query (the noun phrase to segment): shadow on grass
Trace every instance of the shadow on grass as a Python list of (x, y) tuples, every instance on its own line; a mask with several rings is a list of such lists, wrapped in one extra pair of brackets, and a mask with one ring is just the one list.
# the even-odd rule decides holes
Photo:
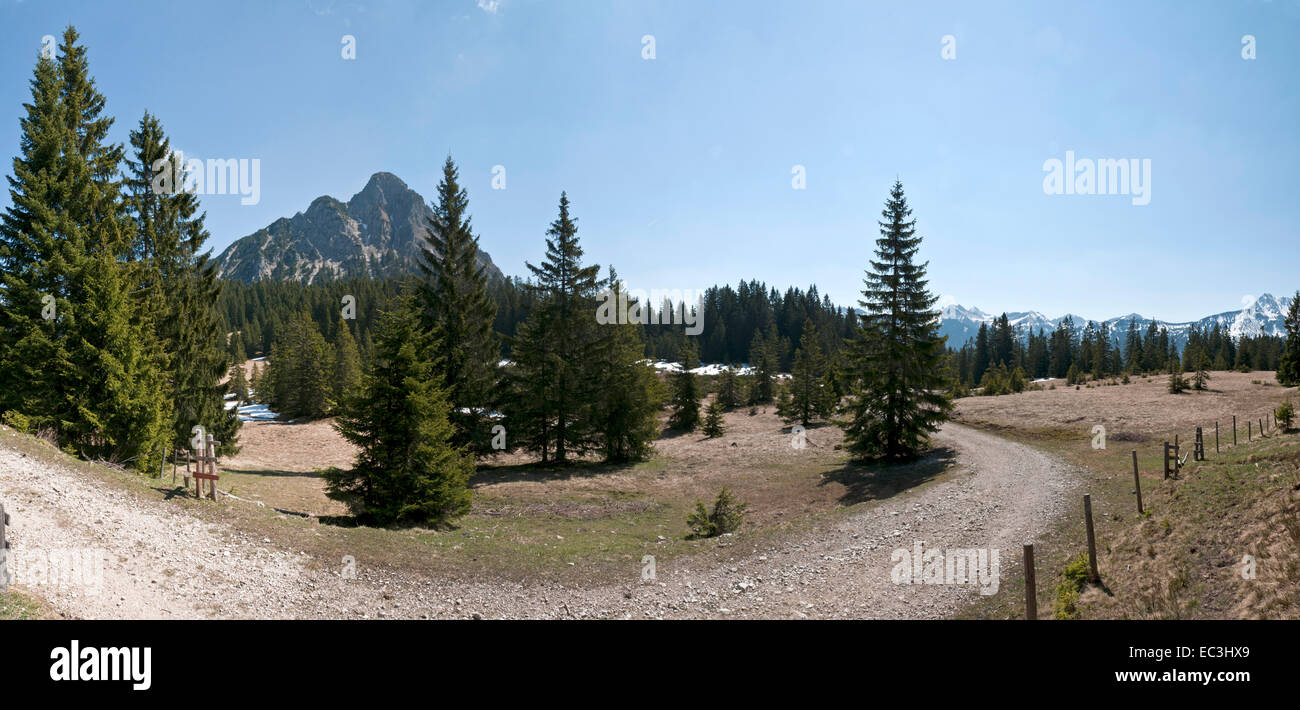
[(500, 466), (483, 465), (471, 476), (469, 488), (473, 489), (500, 483), (564, 481), (576, 479), (589, 479), (608, 474), (625, 471), (645, 463), (645, 461), (618, 463), (587, 461), (570, 461), (564, 464), (546, 463), (534, 463)]
[(165, 486), (151, 486), (152, 489), (162, 494), (165, 500), (171, 500), (177, 496), (186, 497), (193, 497), (188, 495), (189, 489), (180, 484)]
[(838, 483), (847, 489), (838, 502), (844, 505), (851, 505), (870, 500), (885, 499), (931, 480), (942, 474), (956, 461), (957, 452), (949, 447), (936, 447), (917, 460), (908, 463), (850, 462), (839, 468), (826, 472), (820, 485)]
[(316, 478), (320, 477), (319, 471), (290, 471), (266, 469), (240, 468), (231, 468), (222, 466), (220, 471), (235, 474), (241, 474), (253, 476), (278, 477), (312, 477)]

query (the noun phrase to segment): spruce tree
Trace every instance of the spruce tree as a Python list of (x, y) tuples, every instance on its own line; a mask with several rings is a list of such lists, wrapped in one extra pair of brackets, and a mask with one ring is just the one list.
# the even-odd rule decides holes
[(122, 146), (105, 142), (113, 120), (102, 114), (105, 101), (90, 76), (86, 49), (77, 44), (77, 32), (71, 26), (65, 31), (57, 59), (39, 58), (32, 83), (32, 99), (20, 124), (20, 154), (14, 161), (10, 185), (11, 203), (0, 222), (0, 373), (0, 411), (16, 410), (29, 416), (37, 426), (51, 430), (64, 448), (86, 456), (128, 463), (143, 471), (156, 470), (166, 444), (161, 351), (150, 332), (148, 315), (131, 295), (137, 293), (138, 275), (123, 264), (131, 244), (131, 222), (125, 211), (118, 174), (123, 155)]
[(749, 401), (751, 405), (773, 401), (775, 394), (775, 384), (779, 368), (779, 343), (774, 323), (769, 325), (765, 331), (756, 331), (750, 344), (749, 355), (754, 378)]
[(883, 210), (876, 256), (866, 274), (861, 306), (866, 310), (850, 357), (857, 370), (857, 388), (851, 406), (852, 417), (845, 427), (848, 448), (860, 457), (899, 460), (913, 459), (929, 446), (929, 437), (948, 416), (953, 404), (943, 393), (947, 388), (944, 369), (945, 339), (938, 334), (938, 313), (931, 310), (937, 299), (926, 290), (925, 265), (912, 263), (922, 238), (915, 235), (915, 225), (900, 182), (895, 183)]
[(583, 251), (578, 241), (576, 220), (570, 216), (568, 195), (561, 193), (559, 213), (548, 229), (546, 260), (539, 266), (526, 263), (537, 282), (527, 287), (537, 301), (527, 320), (521, 324), (511, 352), (515, 363), (511, 373), (512, 393), (509, 406), (507, 428), (514, 440), (540, 456), (543, 462), (565, 463), (573, 453), (581, 454), (598, 446), (599, 436), (590, 411), (598, 396), (599, 335), (596, 318), (599, 266), (582, 266)]
[(700, 407), (701, 393), (696, 376), (691, 369), (697, 366), (695, 348), (688, 340), (682, 347), (679, 356), (682, 369), (672, 375), (672, 389), (671, 402), (672, 410), (667, 427), (687, 432), (694, 431), (700, 420)]
[(340, 317), (338, 324), (338, 334), (336, 338), (334, 353), (333, 401), (338, 404), (342, 403), (359, 388), (361, 381), (361, 361), (356, 342), (346, 320)]
[(248, 384), (242, 364), (237, 364), (231, 366), (230, 375), (230, 379), (228, 383), (228, 393), (233, 394), (237, 405), (244, 403), (249, 400), (249, 389)]
[(725, 433), (724, 412), (724, 406), (716, 397), (706, 409), (706, 415), (702, 427), (703, 433), (709, 438), (716, 438), (721, 436)]
[(331, 406), (333, 391), (332, 379), (334, 374), (333, 353), (309, 315), (303, 310), (288, 323), (282, 336), (273, 346), (270, 362), (263, 386), (269, 388), (267, 403), (282, 417), (289, 419), (307, 418), (312, 419), (326, 416)]
[(826, 359), (823, 353), (819, 334), (811, 319), (805, 319), (800, 347), (797, 351), (792, 369), (792, 378), (788, 390), (790, 399), (788, 407), (781, 413), (789, 421), (797, 420), (806, 427), (814, 418), (830, 416), (836, 404), (833, 390), (828, 381)]
[(142, 311), (152, 316), (148, 325), (164, 354), (172, 446), (185, 446), (195, 425), (201, 425), (220, 442), (219, 454), (236, 452), (239, 424), (236, 411), (225, 409), (220, 381), (231, 365), (243, 363), (246, 358), (246, 334), (237, 330), (228, 344), (215, 308), (222, 287), (216, 276), (216, 264), (205, 251), (208, 234), (197, 196), (182, 189), (185, 170), (157, 118), (146, 112), (130, 137), (131, 150), (125, 173), (126, 205), (134, 223), (129, 259), (139, 278), (138, 293)]
[(458, 445), (468, 445), (477, 453), (491, 451), (491, 422), (489, 415), (497, 400), (498, 363), (500, 359), (500, 346), (493, 328), (498, 308), (489, 295), (485, 268), (478, 260), (478, 240), (471, 229), (467, 193), (458, 183), (458, 170), (449, 155), (445, 161), (436, 203), (432, 205), (433, 214), (426, 228), (427, 247), (422, 247), (424, 280), (419, 293), (423, 325), (432, 335), (431, 355), (435, 373), (439, 374), (452, 404), (452, 420), (458, 430), (452, 440)]
[(1178, 357), (1171, 357), (1168, 362), (1169, 375), (1168, 380), (1168, 391), (1172, 394), (1178, 394), (1183, 392), (1187, 387), (1187, 383), (1184, 377), (1184, 371)]
[[(599, 435), (605, 459), (613, 463), (645, 459), (652, 451), (652, 442), (659, 434), (657, 415), (662, 399), (661, 385), (653, 369), (645, 363), (645, 346), (636, 323), (608, 322), (601, 326), (602, 336), (596, 351), (597, 374), (600, 384), (598, 398), (592, 412), (593, 423)], [(623, 286), (612, 267), (609, 271), (609, 302), (617, 304), (622, 300)]]
[(718, 378), (718, 387), (716, 399), (724, 409), (735, 408), (744, 402), (739, 379), (733, 367), (727, 366), (722, 369)]
[(71, 294), (67, 286), (74, 266), (84, 251), (83, 243), (69, 243), (80, 234), (74, 231), (61, 235), (63, 214), (54, 207), (71, 199), (66, 181), (62, 179), (66, 130), (62, 118), (59, 66), (53, 58), (39, 57), (31, 83), (31, 102), (24, 105), (25, 115), (20, 121), (20, 153), (12, 162), (13, 174), (8, 179), (11, 202), (0, 222), (0, 411), (16, 411), (31, 419), (36, 428), (48, 428), (60, 435), (75, 413), (69, 410), (63, 374), (71, 367), (66, 339)]
[(1279, 359), (1276, 374), (1277, 381), (1284, 387), (1292, 387), (1300, 385), (1300, 290), (1291, 299), (1284, 321), (1286, 334), (1282, 353)]
[(263, 369), (257, 362), (253, 362), (250, 369), (250, 374), (248, 379), (249, 401), (256, 401), (257, 390), (261, 387)]
[(427, 359), (427, 348), (412, 298), (404, 295), (382, 317), (375, 337), (376, 353), (363, 383), (361, 396), (348, 398), (334, 427), (360, 450), (353, 468), (346, 470), (332, 468), (323, 473), (329, 497), (344, 502), (361, 522), (374, 525), (444, 525), (469, 511), (471, 500), (468, 482), (474, 468), (472, 455), (450, 443), (455, 431), (449, 420), (450, 405)]
[(1202, 346), (1198, 344), (1195, 348), (1191, 348), (1194, 372), (1193, 379), (1193, 388), (1199, 391), (1207, 390), (1211, 377), (1208, 371), (1209, 361)]

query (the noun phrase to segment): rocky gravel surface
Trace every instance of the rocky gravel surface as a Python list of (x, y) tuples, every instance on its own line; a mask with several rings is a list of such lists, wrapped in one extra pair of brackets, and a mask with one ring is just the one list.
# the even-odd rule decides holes
[[(313, 565), (305, 552), (287, 549), (224, 524), (208, 521), (165, 501), (148, 500), (0, 445), (0, 496), (13, 520), (8, 532), (15, 569), (28, 570), (17, 582), (69, 617), (99, 619), (142, 618), (944, 618), (979, 596), (978, 584), (897, 584), (891, 572), (899, 563), (894, 551), (966, 549), (997, 550), (1002, 579), (1018, 573), (1021, 545), (1041, 533), (1072, 503), (1080, 472), (1057, 457), (951, 422), (936, 437), (936, 443), (956, 450), (957, 476), (898, 495), (811, 530), (759, 548), (728, 536), (717, 543), (734, 552), (723, 563), (684, 559), (657, 564), (654, 580), (631, 579), (625, 584), (574, 587), (551, 583), (472, 583), (431, 578), (396, 570), (358, 569), (354, 580), (326, 570), (338, 564)], [(31, 562), (68, 550), (102, 550), (102, 578), (86, 574), (94, 584), (32, 583), (36, 578)]]

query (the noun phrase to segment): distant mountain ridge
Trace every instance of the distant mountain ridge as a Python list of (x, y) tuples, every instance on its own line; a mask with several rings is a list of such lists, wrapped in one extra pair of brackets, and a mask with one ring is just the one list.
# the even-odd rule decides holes
[[(1193, 326), (1209, 332), (1217, 324), (1233, 337), (1284, 334), (1283, 319), (1292, 299), (1263, 294), (1241, 309), (1224, 312), (1187, 322), (1171, 322), (1154, 319), (1158, 327), (1167, 327), (1171, 340), (1181, 349), (1185, 344)], [(981, 323), (989, 323), (1002, 314), (987, 314), (977, 308), (968, 308), (954, 304), (941, 309), (940, 335), (947, 335), (949, 347), (958, 348), (976, 335)], [(1049, 318), (1037, 311), (1007, 312), (1008, 321), (1024, 337), (1039, 330), (1050, 333), (1068, 316), (1079, 330), (1086, 326), (1088, 319), (1074, 314), (1066, 314), (1056, 318)], [(1105, 322), (1113, 334), (1122, 339), (1130, 320), (1136, 320), (1143, 331), (1153, 318), (1131, 313), (1094, 323)]]
[[(235, 241), (216, 258), (219, 277), (246, 282), (265, 280), (292, 280), (305, 282), (354, 277), (378, 278), (416, 272), (428, 218), (432, 217), (432, 211), (425, 199), (392, 173), (380, 172), (372, 175), (364, 188), (345, 203), (329, 196), (316, 198), (305, 211), (275, 221), (266, 227)], [(503, 275), (485, 250), (479, 249), (479, 260), (493, 281)]]

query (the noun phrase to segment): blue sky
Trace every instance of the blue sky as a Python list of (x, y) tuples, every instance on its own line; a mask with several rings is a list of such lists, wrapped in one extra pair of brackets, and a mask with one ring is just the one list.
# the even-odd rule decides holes
[[(614, 264), (633, 288), (695, 288), (756, 277), (778, 287), (816, 285), (840, 304), (856, 301), (890, 183), (900, 177), (917, 216), (933, 290), (950, 300), (992, 311), (1031, 309), (1101, 318), (1132, 312), (1180, 321), (1238, 307), (1244, 295), (1289, 294), (1300, 287), (1300, 2), (893, 2), (600, 2), (519, 0), (73, 3), (0, 0), (4, 76), (0, 83), (0, 147), (5, 175), (18, 144), (18, 120), (42, 37), (73, 23), (81, 34), (121, 142), (146, 108), (159, 116), (175, 145), (196, 157), (261, 159), (261, 201), (246, 207), (236, 195), (203, 197), (216, 251), (325, 194), (347, 200), (378, 170), (392, 171), (425, 196), (432, 195), (447, 152), (459, 162), (481, 244), (506, 273), (519, 275), (543, 257), (543, 236), (562, 190), (568, 190), (589, 262)], [(1082, 158), (1151, 159), (1150, 204), (1136, 207), (1127, 195), (1045, 195), (1043, 163), (1068, 151)], [(494, 165), (506, 167), (506, 190), (490, 189)], [(356, 60), (341, 58), (343, 35), (356, 37)], [(1242, 36), (1255, 36), (1256, 60), (1242, 59)], [(791, 187), (795, 164), (806, 169), (806, 190)], [(654, 35), (655, 59), (643, 59), (644, 35)], [(955, 39), (955, 59), (942, 58), (945, 34)]]

